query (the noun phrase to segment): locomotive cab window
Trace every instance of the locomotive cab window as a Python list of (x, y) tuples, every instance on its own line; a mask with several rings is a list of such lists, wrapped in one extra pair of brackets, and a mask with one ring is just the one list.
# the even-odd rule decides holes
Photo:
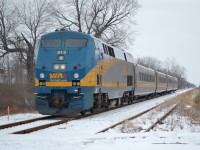
[(104, 44), (101, 45), (103, 45), (104, 53), (109, 55), (113, 57), (115, 57), (114, 49), (111, 47)]
[(108, 46), (109, 55), (115, 57), (114, 51), (113, 48)]
[(109, 54), (107, 45), (103, 44), (104, 53), (107, 54)]
[(87, 46), (87, 39), (66, 39), (65, 43), (65, 47), (76, 48), (82, 48)]
[(59, 39), (49, 39), (47, 40), (42, 40), (41, 42), (41, 46), (44, 47), (60, 47), (61, 45), (61, 40)]

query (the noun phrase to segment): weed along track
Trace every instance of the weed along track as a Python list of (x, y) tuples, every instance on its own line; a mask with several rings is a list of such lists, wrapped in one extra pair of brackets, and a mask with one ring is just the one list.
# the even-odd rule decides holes
[(148, 132), (152, 129), (158, 124), (161, 122), (171, 114), (177, 107), (180, 103), (180, 102), (177, 104), (165, 114), (161, 117), (158, 119), (156, 119), (158, 120), (154, 123), (147, 129), (146, 130), (145, 132)]
[(151, 109), (148, 109), (138, 114), (126, 119), (119, 122), (104, 129), (96, 133), (96, 134), (100, 133), (105, 132), (110, 129), (115, 128), (115, 127), (124, 123), (127, 121), (133, 120), (141, 116), (146, 113), (147, 113), (152, 110), (158, 107), (164, 103), (162, 103), (160, 104), (155, 106), (150, 108)]
[[(160, 104), (150, 108), (144, 111), (129, 118), (123, 120), (104, 129), (103, 129), (100, 131), (96, 133), (96, 134), (108, 131), (110, 129), (112, 129), (118, 126), (122, 125), (128, 121), (132, 121), (139, 118), (145, 114), (149, 113), (154, 110), (160, 107), (167, 102), (164, 102)], [(180, 102), (178, 103), (171, 109), (165, 114), (161, 117), (147, 129), (144, 131), (146, 132), (150, 131), (152, 129), (159, 123), (162, 121), (169, 115), (174, 111), (179, 104)]]

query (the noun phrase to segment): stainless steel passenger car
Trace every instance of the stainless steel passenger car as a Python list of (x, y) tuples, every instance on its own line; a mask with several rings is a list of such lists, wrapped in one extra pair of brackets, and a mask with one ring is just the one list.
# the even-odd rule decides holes
[(169, 93), (173, 91), (174, 89), (174, 84), (173, 83), (174, 77), (173, 77), (169, 75), (167, 75), (167, 92)]
[(137, 64), (135, 66), (135, 78), (136, 82), (135, 85), (135, 89), (134, 94), (136, 97), (146, 95), (148, 97), (154, 96), (153, 95), (156, 91), (156, 71), (145, 67)]
[(162, 95), (162, 94), (166, 93), (167, 89), (167, 75), (163, 73), (156, 71), (156, 76), (157, 80), (156, 87), (156, 94)]

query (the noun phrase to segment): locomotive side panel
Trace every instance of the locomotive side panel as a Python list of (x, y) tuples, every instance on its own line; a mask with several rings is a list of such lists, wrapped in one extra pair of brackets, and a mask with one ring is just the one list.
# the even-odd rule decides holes
[(108, 93), (110, 99), (118, 98), (122, 97), (125, 91), (131, 91), (133, 90), (134, 82), (134, 71), (133, 64), (126, 62), (124, 62), (120, 60), (115, 59), (114, 62), (105, 73), (103, 76), (102, 91)]
[(105, 93), (107, 94), (109, 99), (113, 99), (122, 97), (124, 93), (124, 92), (133, 90), (134, 82), (134, 72), (133, 63), (130, 62), (134, 60), (130, 54), (118, 49), (108, 45), (102, 42), (97, 39), (94, 39), (97, 51), (96, 52), (98, 56), (96, 59), (99, 60), (97, 66), (99, 67), (96, 69), (97, 74), (95, 75), (100, 76), (100, 80), (101, 81), (97, 82), (95, 93)]

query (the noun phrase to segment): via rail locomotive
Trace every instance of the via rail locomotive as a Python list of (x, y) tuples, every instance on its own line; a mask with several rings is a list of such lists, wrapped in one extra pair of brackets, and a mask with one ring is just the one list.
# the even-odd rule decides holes
[(121, 105), (124, 103), (132, 103), (134, 99), (142, 96), (148, 98), (149, 98), (157, 94), (161, 95), (167, 93), (177, 90), (177, 78), (165, 74), (142, 66), (135, 63), (131, 54), (127, 52), (111, 46), (96, 38), (90, 35), (83, 33), (71, 31), (60, 30), (43, 35), (39, 39), (35, 54), (36, 64), (35, 84), (36, 88), (35, 109), (42, 114), (54, 115), (58, 114), (71, 115), (79, 113), (83, 114), (87, 111), (91, 111), (103, 107), (108, 108)]

